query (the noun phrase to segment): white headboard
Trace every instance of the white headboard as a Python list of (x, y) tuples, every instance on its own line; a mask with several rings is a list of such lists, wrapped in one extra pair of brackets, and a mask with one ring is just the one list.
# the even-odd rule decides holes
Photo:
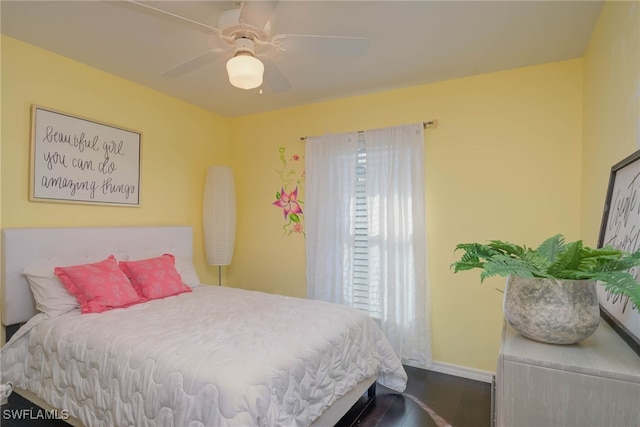
[(76, 257), (80, 260), (93, 256), (107, 256), (113, 253), (150, 253), (154, 251), (162, 251), (185, 257), (192, 257), (193, 248), (192, 237), (192, 228), (188, 226), (168, 226), (150, 227), (110, 227), (88, 228), (7, 228), (2, 230), (3, 257), (2, 262), (2, 324), (7, 325), (25, 322), (37, 313), (34, 300), (27, 279), (22, 273), (23, 269), (41, 260), (63, 257), (68, 260)]

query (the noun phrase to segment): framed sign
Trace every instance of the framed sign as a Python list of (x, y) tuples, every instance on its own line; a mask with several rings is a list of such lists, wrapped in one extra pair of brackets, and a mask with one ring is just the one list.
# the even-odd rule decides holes
[(140, 173), (141, 133), (33, 105), (32, 111), (31, 162), (30, 200), (35, 201), (90, 203), (113, 205), (140, 206)]
[[(612, 167), (603, 215), (599, 238), (598, 247), (610, 246), (628, 252), (635, 252), (640, 250), (640, 149)], [(633, 305), (629, 298), (604, 292), (604, 286), (599, 286), (598, 291), (602, 317), (606, 319), (624, 340), (640, 355), (640, 308)], [(630, 270), (637, 281), (640, 277), (640, 266)]]

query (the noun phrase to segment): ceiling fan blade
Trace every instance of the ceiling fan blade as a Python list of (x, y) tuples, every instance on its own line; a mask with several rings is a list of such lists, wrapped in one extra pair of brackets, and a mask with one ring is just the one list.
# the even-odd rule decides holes
[(181, 76), (198, 68), (216, 59), (220, 58), (220, 54), (227, 52), (223, 49), (215, 48), (193, 57), (179, 64), (168, 69), (161, 73), (161, 76), (173, 78)]
[(264, 28), (267, 24), (274, 10), (277, 6), (279, 2), (277, 0), (273, 1), (246, 1), (241, 3), (240, 21), (258, 28)]
[(264, 75), (264, 80), (273, 92), (283, 92), (292, 88), (291, 84), (282, 72), (271, 59), (265, 56), (258, 56), (265, 66)]
[(273, 39), (276, 44), (286, 51), (311, 51), (318, 54), (323, 54), (349, 56), (357, 56), (362, 55), (368, 48), (370, 39), (362, 37), (334, 36), (311, 35), (293, 34), (277, 34)]
[(127, 0), (125, 1), (105, 1), (108, 3), (119, 6), (128, 8), (150, 15), (154, 16), (177, 23), (188, 26), (202, 32), (209, 34), (218, 34), (221, 32), (216, 28), (195, 20), (182, 16), (173, 13), (148, 4), (133, 0)]

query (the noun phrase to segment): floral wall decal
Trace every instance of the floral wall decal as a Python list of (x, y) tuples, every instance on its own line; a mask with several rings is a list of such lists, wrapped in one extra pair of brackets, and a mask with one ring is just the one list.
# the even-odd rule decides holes
[(303, 212), (302, 206), (304, 203), (299, 197), (298, 193), (303, 187), (305, 176), (303, 159), (299, 154), (287, 155), (287, 147), (280, 147), (279, 152), (281, 168), (275, 171), (280, 176), (281, 183), (281, 189), (276, 192), (276, 199), (272, 204), (277, 207), (282, 209), (285, 223), (282, 227), (285, 235), (289, 236), (295, 233), (304, 235)]

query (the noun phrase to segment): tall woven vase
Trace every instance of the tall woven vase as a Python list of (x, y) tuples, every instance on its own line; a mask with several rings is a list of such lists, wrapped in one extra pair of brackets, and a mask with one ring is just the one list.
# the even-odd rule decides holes
[(585, 340), (595, 332), (600, 322), (599, 306), (595, 281), (559, 280), (540, 278), (526, 278), (515, 276), (508, 276), (505, 291), (503, 311), (507, 322), (518, 332), (525, 337), (538, 341), (555, 344), (573, 344)]

